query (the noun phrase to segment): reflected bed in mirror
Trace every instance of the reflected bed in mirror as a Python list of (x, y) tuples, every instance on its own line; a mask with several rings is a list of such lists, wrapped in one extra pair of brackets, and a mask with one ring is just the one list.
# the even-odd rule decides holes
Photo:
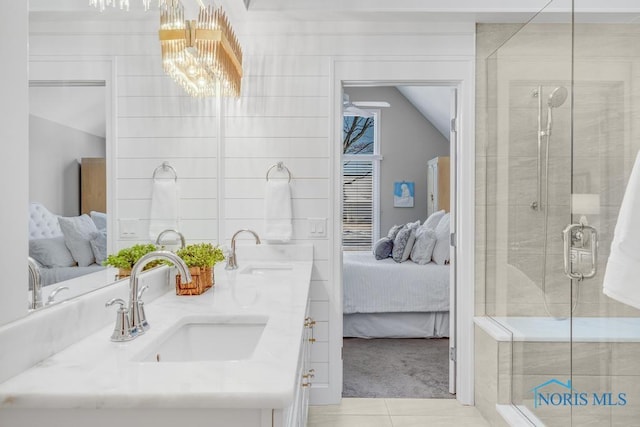
[(113, 64), (109, 61), (78, 61), (69, 62), (43, 61), (30, 62), (29, 99), (29, 256), (38, 269), (37, 276), (30, 276), (27, 291), (30, 303), (34, 280), (38, 277), (41, 286), (42, 302), (45, 306), (84, 294), (116, 282), (117, 270), (102, 266), (110, 246), (107, 224), (111, 225), (107, 184), (111, 131), (112, 88), (110, 84)]
[[(65, 217), (54, 214), (41, 204), (31, 202), (29, 210), (29, 255), (35, 262), (38, 270), (41, 287), (46, 288), (55, 284), (51, 289), (43, 293), (50, 294), (54, 289), (64, 286), (75, 288), (71, 281), (79, 276), (92, 275), (79, 282), (86, 284), (78, 290), (71, 292), (64, 292), (61, 297), (66, 298), (74, 294), (83, 293), (100, 287), (113, 281), (116, 273), (115, 269), (103, 278), (105, 267), (101, 265), (107, 255), (107, 217), (106, 213), (91, 211), (89, 215), (85, 214), (73, 217)], [(33, 289), (33, 283), (29, 282), (29, 289)]]

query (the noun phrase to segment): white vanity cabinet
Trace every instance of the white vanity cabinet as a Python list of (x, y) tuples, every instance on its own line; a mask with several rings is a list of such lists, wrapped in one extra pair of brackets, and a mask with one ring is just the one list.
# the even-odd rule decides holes
[[(239, 270), (231, 273), (218, 266), (215, 290), (195, 297), (178, 296), (165, 280), (167, 292), (145, 307), (147, 317), (153, 326), (145, 334), (125, 343), (113, 343), (109, 339), (114, 327), (112, 312), (107, 324), (33, 366), (0, 383), (0, 426), (25, 427), (44, 424), (54, 418), (59, 425), (90, 425), (94, 427), (111, 427), (126, 419), (128, 423), (158, 427), (185, 425), (195, 427), (306, 427), (309, 394), (313, 373), (310, 369), (310, 347), (313, 343), (313, 321), (309, 316), (309, 290), (313, 260), (313, 245), (257, 245), (238, 248), (242, 264)], [(222, 351), (204, 360), (190, 359), (191, 352), (184, 353), (181, 360), (146, 359), (146, 354), (152, 354), (187, 324), (217, 325), (211, 331), (229, 330), (224, 325), (232, 327), (235, 332), (215, 335), (219, 349), (243, 349), (248, 345), (254, 346), (250, 354), (237, 355)], [(50, 314), (64, 310), (71, 320), (77, 318), (76, 304), (66, 304), (49, 310)], [(104, 297), (90, 304), (95, 311), (104, 312)], [(263, 325), (260, 336), (256, 337), (246, 325)], [(14, 337), (18, 331), (0, 329), (0, 336)], [(125, 298), (127, 289), (121, 288), (116, 296)]]
[(301, 340), (301, 345), (296, 373), (296, 385), (293, 402), (284, 412), (284, 419), (281, 421), (274, 422), (274, 427), (303, 427), (307, 425), (309, 398), (309, 393), (314, 375), (314, 370), (310, 368), (311, 347), (315, 341), (313, 334), (315, 322), (309, 315), (309, 305), (307, 305), (303, 332)]

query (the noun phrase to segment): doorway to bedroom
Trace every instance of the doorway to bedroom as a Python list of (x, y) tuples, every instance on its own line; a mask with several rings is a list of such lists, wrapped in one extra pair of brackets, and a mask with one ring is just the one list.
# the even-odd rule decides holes
[(455, 366), (450, 359), (450, 347), (454, 347), (452, 298), (454, 291), (450, 252), (451, 214), (455, 200), (455, 176), (450, 159), (455, 156), (455, 122), (457, 103), (456, 87), (424, 84), (391, 84), (373, 85), (350, 83), (343, 86), (342, 157), (341, 194), (342, 198), (343, 380), (342, 397), (397, 398), (454, 398)]

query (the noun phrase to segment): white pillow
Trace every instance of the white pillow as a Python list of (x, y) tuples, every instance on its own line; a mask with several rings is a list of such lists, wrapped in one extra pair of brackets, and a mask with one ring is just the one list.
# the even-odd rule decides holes
[(414, 245), (410, 257), (412, 261), (418, 264), (423, 265), (431, 262), (433, 251), (437, 240), (435, 230), (422, 226), (417, 230)]
[(437, 227), (442, 218), (445, 214), (445, 210), (438, 210), (440, 211), (433, 212), (425, 221), (423, 225), (424, 228), (427, 228), (435, 230)]
[(94, 223), (99, 231), (102, 231), (107, 229), (107, 217), (106, 213), (99, 212), (95, 211), (91, 211), (89, 214)]
[(86, 214), (76, 217), (59, 217), (58, 221), (64, 235), (64, 240), (66, 245), (74, 258), (80, 267), (88, 266), (95, 263), (95, 257), (90, 242), (93, 233), (98, 231), (92, 219)]
[(444, 265), (449, 260), (450, 256), (450, 214), (446, 213), (440, 221), (435, 231), (436, 237), (436, 243), (434, 248), (432, 257), (433, 261), (440, 265)]
[(43, 266), (48, 268), (59, 267), (68, 267), (75, 266), (76, 262), (66, 245), (63, 236), (40, 239), (29, 239), (29, 255), (39, 262)]
[(102, 265), (103, 261), (105, 261), (107, 257), (107, 235), (106, 231), (99, 230), (99, 231), (91, 233), (89, 242), (93, 252), (95, 259), (95, 263)]

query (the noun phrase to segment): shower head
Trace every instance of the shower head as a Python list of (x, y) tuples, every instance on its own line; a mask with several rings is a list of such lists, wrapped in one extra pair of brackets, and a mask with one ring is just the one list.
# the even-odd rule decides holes
[(556, 108), (561, 106), (566, 100), (568, 93), (567, 89), (563, 86), (559, 86), (553, 90), (549, 96), (547, 101), (548, 107), (552, 108)]

